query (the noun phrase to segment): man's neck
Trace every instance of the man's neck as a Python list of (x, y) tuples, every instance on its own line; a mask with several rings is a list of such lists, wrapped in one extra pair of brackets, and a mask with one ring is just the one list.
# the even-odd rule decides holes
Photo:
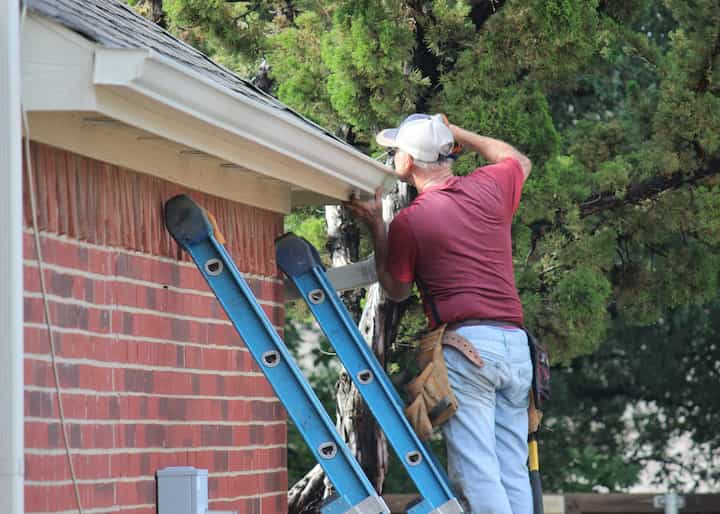
[(445, 183), (453, 176), (452, 171), (449, 169), (430, 174), (418, 173), (413, 173), (413, 183), (418, 192), (421, 193), (435, 186), (441, 185)]

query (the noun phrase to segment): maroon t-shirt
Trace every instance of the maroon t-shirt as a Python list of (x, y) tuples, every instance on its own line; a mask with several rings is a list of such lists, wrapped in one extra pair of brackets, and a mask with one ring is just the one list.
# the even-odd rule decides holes
[(389, 253), (386, 269), (396, 281), (417, 282), (422, 292), (425, 311), (432, 328), (437, 325), (432, 306), (443, 323), (471, 319), (488, 319), (523, 324), (523, 312), (515, 285), (512, 257), (511, 221), (519, 203), (524, 176), (518, 160), (509, 158), (497, 163), (479, 168), (466, 177), (451, 177), (446, 183), (424, 190), (409, 206), (398, 213), (390, 225), (388, 237)]

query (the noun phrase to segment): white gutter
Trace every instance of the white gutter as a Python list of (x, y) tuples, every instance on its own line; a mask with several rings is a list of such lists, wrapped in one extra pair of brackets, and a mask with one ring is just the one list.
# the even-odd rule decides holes
[[(248, 141), (282, 155), (306, 170), (313, 169), (327, 180), (348, 185), (348, 190), (353, 189), (370, 194), (392, 176), (389, 168), (316, 129), (289, 113), (228, 89), (197, 72), (151, 50), (137, 50), (96, 48), (93, 83), (97, 86), (111, 89), (118, 94), (128, 94), (143, 98), (203, 121), (225, 133)], [(301, 187), (307, 187), (307, 181), (298, 173), (285, 171), (274, 177)], [(254, 162), (245, 164), (258, 173), (273, 175), (273, 170), (261, 161)], [(98, 100), (98, 110), (102, 111), (102, 101)]]
[(22, 187), (20, 83), (20, 40), (19, 1), (0, 1), (0, 219), (4, 228), (0, 231), (0, 276), (3, 284), (0, 290), (0, 511), (4, 514), (20, 514), (24, 513), (23, 468), (24, 439), (23, 434), (23, 344)]

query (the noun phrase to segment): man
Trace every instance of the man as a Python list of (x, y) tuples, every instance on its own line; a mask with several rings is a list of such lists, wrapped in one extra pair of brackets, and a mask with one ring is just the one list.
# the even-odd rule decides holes
[[(351, 201), (348, 206), (355, 215), (367, 224), (374, 240), (377, 272), (381, 285), (391, 299), (401, 301), (409, 296), (414, 281), (422, 292), (424, 309), (432, 329), (447, 322), (448, 328), (469, 340), (485, 362), (480, 368), (453, 347), (443, 347), (451, 386), (460, 406), (456, 414), (442, 427), (448, 451), (449, 477), (460, 499), (473, 514), (532, 514), (532, 499), (527, 468), (528, 396), (532, 375), (532, 369), (526, 333), (522, 330), (523, 314), (514, 280), (511, 237), (511, 221), (520, 199), (522, 186), (531, 169), (531, 161), (508, 143), (473, 133), (448, 123), (443, 115), (432, 116), (416, 114), (407, 118), (398, 128), (384, 130), (376, 136), (378, 143), (394, 151), (394, 168), (399, 178), (415, 186), (419, 195), (409, 206), (397, 214), (386, 233), (382, 218), (379, 192), (374, 202)], [(452, 172), (450, 155), (455, 142), (477, 152), (491, 164), (477, 169), (467, 177), (455, 177)]]

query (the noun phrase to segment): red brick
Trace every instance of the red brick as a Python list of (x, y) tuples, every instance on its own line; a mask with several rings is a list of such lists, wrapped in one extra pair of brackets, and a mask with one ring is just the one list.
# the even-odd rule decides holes
[[(34, 481), (50, 481), (69, 480), (71, 476), (66, 454), (48, 455), (25, 454), (25, 480)], [(111, 455), (84, 455), (72, 454), (73, 464), (76, 476), (79, 480), (111, 478)]]
[[(85, 449), (112, 448), (114, 444), (113, 426), (108, 424), (77, 424), (70, 422), (66, 422), (66, 428), (69, 440), (68, 442), (71, 448)], [(64, 448), (63, 436), (59, 422), (31, 421), (25, 421), (26, 448), (45, 449)]]
[(253, 474), (234, 476), (209, 476), (208, 483), (209, 498), (229, 498), (239, 496), (246, 496), (287, 490), (287, 472), (283, 470), (270, 472), (266, 471)]
[[(77, 509), (72, 483), (65, 485), (25, 485), (25, 512), (51, 512)], [(92, 509), (113, 506), (115, 501), (115, 491), (116, 485), (111, 482), (98, 484), (79, 484), (81, 502), (84, 509)]]
[(55, 403), (55, 396), (47, 393), (35, 391), (31, 392), (26, 391), (24, 398), (24, 410), (26, 416), (45, 417), (53, 417), (56, 411)]
[(115, 302), (119, 305), (143, 309), (156, 309), (165, 313), (202, 318), (227, 320), (226, 316), (215, 297), (187, 292), (161, 288), (156, 288), (144, 285), (119, 281), (112, 282)]
[[(249, 396), (274, 397), (274, 393), (266, 379), (262, 376), (241, 376), (219, 375), (210, 373), (188, 373), (181, 369), (166, 371), (157, 370), (147, 372), (153, 375), (152, 382), (153, 386), (152, 392), (158, 395), (166, 394), (181, 395), (224, 396)], [(116, 390), (133, 390), (126, 383), (126, 368), (119, 368), (113, 369)]]
[[(67, 159), (57, 159), (55, 168), (57, 175), (57, 193), (58, 211), (61, 212), (68, 212), (72, 210), (68, 202), (68, 197), (67, 192), (69, 181), (69, 174), (67, 168)], [(68, 221), (68, 216), (60, 216), (58, 220), (58, 234), (66, 234), (70, 233), (70, 229)]]
[[(61, 271), (45, 268), (45, 281), (47, 293), (52, 295), (76, 299), (101, 305), (112, 304), (111, 290), (107, 285), (106, 281), (90, 278), (67, 271)], [(39, 293), (41, 292), (39, 269), (38, 265), (24, 265), (24, 291)]]
[(256, 277), (244, 277), (254, 295), (259, 299), (262, 300), (274, 302), (280, 304), (284, 304), (284, 287), (282, 283), (270, 278), (264, 279), (260, 279)]
[[(57, 366), (61, 388), (72, 388), (89, 389), (97, 391), (113, 391), (112, 376), (113, 369), (83, 364), (72, 364), (59, 362)], [(25, 358), (25, 384), (30, 385), (49, 387), (55, 387), (54, 377), (51, 363), (30, 358)]]
[[(286, 466), (286, 449), (277, 447), (276, 448), (260, 449), (226, 452), (228, 459), (228, 470), (274, 469)], [(283, 429), (278, 428), (277, 433), (282, 435)], [(214, 469), (213, 467), (205, 466), (208, 469)]]
[[(113, 285), (116, 292), (116, 300), (118, 304), (148, 309), (158, 308), (164, 312), (211, 319), (228, 320), (226, 314), (215, 297), (170, 289), (154, 288), (142, 285), (117, 282)], [(271, 305), (263, 304), (262, 308), (273, 324), (281, 326), (284, 322), (284, 308), (280, 305)], [(251, 279), (251, 281), (262, 284), (271, 290), (280, 289), (279, 285), (273, 283)], [(257, 295), (257, 299), (274, 301), (271, 294)], [(153, 306), (148, 303), (149, 292), (153, 292), (152, 297)], [(201, 290), (207, 290), (206, 286)]]
[[(50, 264), (103, 275), (111, 275), (111, 260), (112, 250), (89, 247), (71, 239), (58, 239), (41, 235), (41, 245), (43, 261)], [(24, 238), (24, 259), (35, 261), (37, 257), (34, 248), (34, 235), (25, 233)]]
[[(111, 309), (94, 306), (88, 306), (49, 300), (50, 314), (53, 326), (64, 328), (77, 329), (100, 333), (109, 333)], [(44, 306), (42, 299), (37, 297), (29, 298), (25, 297), (24, 302), (24, 318), (26, 322), (39, 323), (45, 323)]]
[(39, 448), (44, 449), (57, 448), (61, 443), (59, 437), (58, 428), (56, 425), (51, 433), (49, 426), (45, 423), (30, 423), (25, 420), (24, 427), (25, 448)]
[[(52, 173), (45, 177), (36, 177), (37, 187), (42, 192), (38, 196), (45, 201), (41, 201), (40, 211), (44, 211), (43, 216), (43, 222), (44, 226), (49, 227), (57, 226), (59, 214), (57, 194), (51, 194), (57, 190), (57, 173)], [(57, 165), (56, 161), (63, 161), (62, 156), (54, 152), (45, 155), (46, 162), (42, 169), (57, 169)]]
[[(141, 453), (113, 454), (109, 456), (110, 462), (110, 476), (124, 476), (128, 477), (152, 475), (159, 469), (172, 466), (193, 466), (200, 469), (207, 469), (211, 472), (220, 472), (274, 469), (286, 466), (286, 452), (284, 448), (254, 449), (250, 450), (236, 449), (186, 452), (185, 448), (180, 447), (176, 453), (154, 452), (150, 449)], [(171, 437), (182, 438), (182, 435), (174, 435)], [(192, 437), (187, 434), (183, 437)]]
[[(63, 358), (88, 359), (111, 362), (123, 362), (127, 360), (128, 345), (117, 342), (112, 338), (105, 335), (98, 335), (94, 336), (90, 334), (60, 332), (54, 329), (53, 333), (56, 355)], [(45, 327), (34, 327), (24, 326), (24, 342), (25, 352), (39, 354), (49, 354), (49, 344), (47, 331)]]
[(192, 347), (188, 346), (184, 347), (185, 361), (185, 366), (189, 368), (197, 368), (225, 371), (258, 371), (255, 361), (250, 353), (240, 348), (229, 348), (225, 349)]
[[(72, 419), (105, 420), (118, 418), (136, 420), (145, 419), (179, 421), (215, 421), (230, 420), (281, 421), (286, 419), (286, 414), (279, 401), (239, 400), (209, 400), (193, 398), (180, 398), (128, 396), (116, 397), (64, 392), (63, 403), (65, 417)], [(55, 392), (45, 391), (25, 391), (25, 411), (27, 416), (53, 418), (58, 416), (55, 400)]]
[[(112, 257), (114, 275), (154, 283), (179, 287), (179, 276), (184, 273), (188, 273), (194, 271), (192, 267), (186, 266), (180, 264), (158, 259), (150, 255), (135, 254), (118, 251), (115, 251)], [(202, 290), (207, 290), (207, 286), (202, 282), (197, 282)]]
[(121, 505), (126, 505), (149, 504), (155, 503), (156, 499), (155, 495), (156, 487), (156, 483), (155, 479), (149, 479), (140, 481), (126, 482), (119, 482), (116, 484), (118, 500)]
[(261, 513), (284, 513), (288, 511), (287, 500), (287, 494), (283, 492), (276, 495), (263, 497), (261, 501), (262, 502), (262, 506)]
[(285, 512), (287, 511), (262, 510), (263, 498), (256, 497), (254, 498), (247, 498), (231, 501), (214, 500), (210, 496), (209, 507), (210, 510), (218, 510), (233, 511), (245, 514), (252, 514), (275, 513)]
[[(233, 447), (240, 449), (245, 446), (282, 445), (286, 442), (286, 429), (284, 424), (270, 425), (241, 425), (237, 426), (208, 424), (204, 425), (163, 425), (138, 423), (130, 425), (118, 425), (114, 427), (116, 448), (194, 448), (214, 446), (221, 447)], [(262, 443), (254, 442), (258, 440), (258, 434), (262, 434)]]
[(212, 323), (177, 318), (146, 313), (129, 313), (115, 310), (112, 314), (112, 326), (121, 335), (125, 335), (182, 342), (207, 343), (218, 345), (224, 345), (239, 346), (244, 344), (232, 325), (228, 324)]
[[(65, 417), (72, 419), (103, 420), (114, 419), (122, 412), (120, 408), (124, 407), (124, 402), (116, 397), (72, 393), (65, 391), (62, 396)], [(57, 418), (58, 414), (56, 402), (56, 393), (47, 391), (25, 391), (25, 412), (27, 416), (50, 418)], [(134, 400), (142, 400), (140, 397)]]

